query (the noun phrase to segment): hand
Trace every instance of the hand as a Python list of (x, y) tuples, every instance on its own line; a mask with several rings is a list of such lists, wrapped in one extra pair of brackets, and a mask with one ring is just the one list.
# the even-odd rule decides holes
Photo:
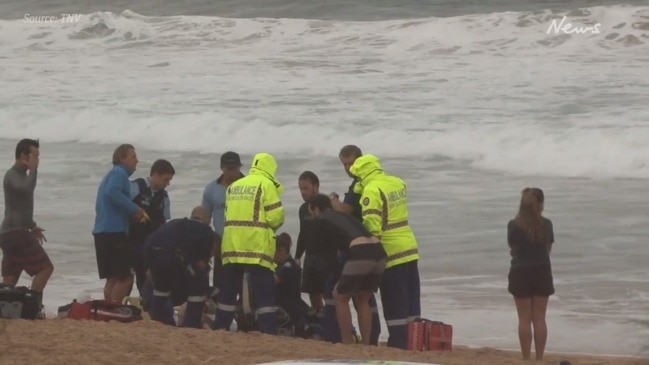
[(27, 162), (27, 166), (29, 170), (35, 170), (38, 168), (39, 164), (39, 156), (38, 156), (33, 153), (31, 153), (28, 157)]
[(297, 258), (293, 260), (295, 261), (297, 265), (301, 267), (301, 260), (300, 258)]
[(330, 196), (330, 199), (332, 206), (333, 209), (338, 211), (343, 203), (341, 202), (337, 196)]
[(332, 200), (335, 200), (339, 201), (339, 195), (335, 192), (333, 192), (329, 194), (329, 198)]
[(134, 215), (132, 217), (135, 222), (145, 223), (149, 218), (145, 211), (141, 208), (138, 208), (138, 209)]
[(140, 221), (140, 223), (146, 223), (150, 221), (150, 219), (149, 215), (145, 212), (144, 211), (143, 216)]
[(45, 242), (47, 242), (47, 240), (43, 233), (45, 230), (37, 226), (36, 227), (32, 229), (32, 233), (39, 242), (41, 245)]

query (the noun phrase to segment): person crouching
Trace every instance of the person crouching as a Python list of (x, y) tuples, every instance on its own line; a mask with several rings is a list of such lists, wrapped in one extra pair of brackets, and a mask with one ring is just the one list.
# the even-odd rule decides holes
[(209, 225), (209, 216), (203, 207), (196, 207), (192, 210), (191, 217), (171, 220), (150, 235), (145, 244), (144, 259), (153, 291), (149, 311), (152, 320), (175, 326), (173, 306), (178, 304), (179, 300), (187, 303), (182, 327), (203, 328), (202, 317), (206, 295), (209, 289), (209, 283), (210, 261), (215, 243), (216, 235)]
[(278, 265), (275, 272), (276, 294), (276, 300), (277, 306), (283, 309), (288, 315), (293, 325), (293, 335), (297, 337), (306, 337), (305, 324), (306, 320), (303, 312), (301, 294), (301, 277), (302, 271), (300, 267), (293, 258), (290, 253), (292, 242), (291, 236), (288, 233), (284, 232), (276, 236), (276, 242), (275, 263)]

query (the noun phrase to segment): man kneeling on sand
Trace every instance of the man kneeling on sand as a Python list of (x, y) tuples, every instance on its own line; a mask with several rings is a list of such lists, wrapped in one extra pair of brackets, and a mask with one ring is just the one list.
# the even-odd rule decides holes
[(148, 274), (148, 281), (145, 285), (145, 301), (150, 302), (146, 303), (152, 320), (175, 326), (174, 313), (173, 307), (185, 302), (187, 303), (182, 327), (203, 328), (202, 318), (206, 296), (209, 289), (209, 277), (210, 267), (209, 263), (212, 258), (216, 235), (209, 225), (209, 216), (203, 207), (195, 207), (191, 213), (191, 217), (171, 220), (154, 232), (146, 241), (144, 251), (144, 259)]

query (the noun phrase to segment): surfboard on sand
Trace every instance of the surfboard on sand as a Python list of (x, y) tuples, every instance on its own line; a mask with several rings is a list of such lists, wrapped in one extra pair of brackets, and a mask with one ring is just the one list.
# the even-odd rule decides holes
[(278, 365), (282, 364), (305, 365), (326, 365), (330, 364), (349, 365), (440, 365), (442, 364), (421, 363), (417, 362), (395, 361), (369, 360), (354, 360), (350, 359), (344, 360), (345, 359), (328, 360), (315, 359), (311, 360), (289, 360), (274, 362), (261, 363), (256, 365)]

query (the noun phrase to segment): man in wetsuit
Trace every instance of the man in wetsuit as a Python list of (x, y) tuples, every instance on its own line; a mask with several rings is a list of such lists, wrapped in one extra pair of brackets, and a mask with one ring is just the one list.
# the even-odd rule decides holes
[[(327, 279), (337, 260), (336, 255), (331, 256), (327, 256), (317, 251), (320, 244), (316, 242), (319, 238), (311, 236), (308, 232), (307, 226), (309, 221), (310, 213), (308, 207), (308, 201), (319, 193), (319, 179), (317, 175), (310, 171), (305, 171), (298, 177), (298, 186), (304, 202), (299, 209), (299, 213), (300, 231), (297, 240), (297, 245), (295, 253), (295, 257), (298, 262), (304, 257), (301, 264), (303, 270), (301, 288), (303, 292), (309, 295), (311, 307), (317, 312), (324, 310), (324, 304), (323, 295)], [(308, 245), (310, 249), (307, 253), (306, 249)]]
[(205, 297), (209, 289), (209, 282), (210, 262), (215, 241), (217, 237), (209, 225), (209, 216), (205, 209), (199, 206), (194, 208), (191, 213), (191, 218), (172, 219), (150, 235), (145, 244), (144, 253), (145, 266), (149, 272), (152, 289), (152, 298), (147, 295), (146, 301), (151, 300), (150, 311), (151, 319), (169, 325), (175, 325), (173, 314), (173, 307), (187, 302), (184, 320), (181, 326), (185, 327), (202, 328), (202, 316), (204, 307)]
[[(360, 148), (354, 145), (346, 145), (341, 150), (339, 154), (339, 158), (347, 175), (354, 179), (345, 194), (343, 202), (340, 202), (337, 194), (333, 193), (331, 197), (331, 202), (334, 210), (344, 212), (350, 214), (362, 223), (362, 210), (360, 202), (361, 195), (355, 192), (355, 187), (358, 180), (348, 171), (357, 158), (362, 157), (362, 152)], [(378, 341), (381, 331), (380, 317), (379, 317), (376, 299), (373, 294), (370, 299), (370, 304), (372, 308), (372, 326), (371, 345), (378, 345)], [(325, 294), (325, 302), (331, 301), (333, 286), (338, 279), (346, 258), (345, 255), (341, 255), (339, 268), (336, 274), (328, 279)], [(334, 308), (327, 308), (325, 311), (325, 317), (331, 317)], [(331, 321), (325, 320), (325, 324), (335, 325), (336, 321)], [(332, 332), (337, 333), (337, 328)], [(325, 334), (331, 332), (325, 330)], [(353, 297), (351, 302), (355, 303)]]
[[(42, 298), (44, 289), (53, 271), (53, 264), (42, 246), (45, 240), (44, 229), (40, 228), (33, 220), (34, 206), (34, 192), (36, 188), (40, 153), (38, 140), (22, 139), (17, 143), (15, 151), (15, 163), (5, 174), (3, 182), (5, 209), (5, 214), (0, 229), (0, 248), (3, 254), (1, 270), (4, 284), (16, 285), (23, 271), (32, 277), (31, 289), (35, 294), (40, 310), (42, 306)], [(44, 317), (42, 311), (38, 317)]]
[(378, 238), (374, 236), (356, 219), (348, 213), (334, 211), (329, 197), (319, 194), (309, 201), (309, 208), (313, 216), (311, 227), (325, 242), (325, 247), (333, 252), (340, 252), (347, 256), (343, 269), (333, 291), (336, 309), (336, 315), (343, 344), (352, 344), (352, 329), (351, 314), (349, 308), (349, 300), (354, 296), (363, 345), (371, 345), (372, 314), (370, 299), (377, 290), (380, 285), (387, 258), (384, 248)]

